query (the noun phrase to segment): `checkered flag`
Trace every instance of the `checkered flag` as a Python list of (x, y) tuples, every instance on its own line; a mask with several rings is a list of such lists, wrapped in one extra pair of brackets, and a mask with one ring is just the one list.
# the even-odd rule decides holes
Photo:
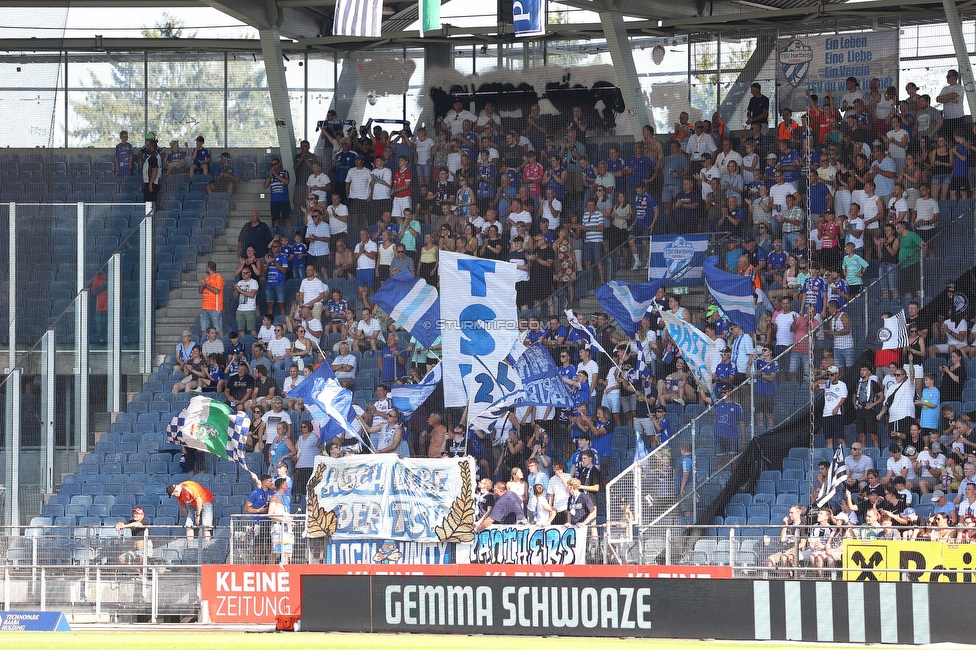
[(838, 488), (843, 487), (848, 478), (848, 472), (844, 460), (843, 446), (838, 446), (831, 461), (829, 470), (826, 479), (819, 489), (816, 503), (817, 507), (822, 507), (831, 501), (837, 492)]
[(204, 396), (195, 396), (187, 407), (180, 414), (173, 418), (167, 429), (167, 440), (172, 443), (210, 453), (234, 462), (246, 470), (245, 457), (245, 446), (251, 421), (247, 413), (240, 411), (232, 411), (228, 405)]

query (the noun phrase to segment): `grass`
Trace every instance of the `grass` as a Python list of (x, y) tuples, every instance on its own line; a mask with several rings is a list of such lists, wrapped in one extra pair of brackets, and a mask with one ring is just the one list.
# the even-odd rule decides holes
[[(120, 632), (90, 632), (52, 633), (0, 632), (0, 646), (6, 650), (56, 648), (60, 650), (116, 650), (121, 645), (138, 644), (140, 650), (187, 650), (193, 648), (205, 648), (209, 650), (230, 650), (267, 649), (269, 645), (286, 643), (289, 649), (314, 648), (318, 650), (326, 646), (331, 650), (388, 650), (394, 645), (399, 650), (435, 650), (462, 647), (466, 650), (496, 650), (511, 643), (512, 637), (440, 635), (419, 635), (292, 633), (271, 637), (269, 633), (206, 631), (171, 632), (154, 630), (150, 627), (140, 627)], [(671, 650), (686, 650), (706, 648), (710, 650), (741, 649), (756, 646), (771, 649), (812, 648), (812, 644), (795, 644), (656, 639), (530, 638), (526, 637), (518, 644), (531, 643), (532, 650), (592, 650), (595, 646), (603, 650), (641, 648), (667, 648)]]

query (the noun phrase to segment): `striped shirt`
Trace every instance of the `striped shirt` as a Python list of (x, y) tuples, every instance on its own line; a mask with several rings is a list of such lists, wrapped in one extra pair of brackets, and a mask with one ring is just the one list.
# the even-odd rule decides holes
[[(593, 228), (604, 224), (604, 217), (602, 213), (598, 211), (593, 212), (584, 212), (582, 219), (582, 225), (587, 228)], [(603, 230), (586, 230), (584, 238), (586, 242), (603, 242)]]

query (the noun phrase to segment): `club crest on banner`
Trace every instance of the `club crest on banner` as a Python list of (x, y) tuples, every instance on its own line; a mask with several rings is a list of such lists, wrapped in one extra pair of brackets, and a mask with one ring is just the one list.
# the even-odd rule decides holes
[(892, 333), (887, 327), (882, 327), (878, 332), (878, 338), (882, 343), (891, 339)]
[(680, 235), (670, 243), (666, 245), (663, 252), (668, 271), (668, 277), (675, 278), (683, 274), (677, 273), (695, 256), (695, 250), (693, 244)]
[(791, 86), (797, 86), (806, 77), (813, 59), (813, 49), (799, 40), (793, 40), (779, 52), (779, 62), (786, 80)]
[(185, 435), (204, 441), (220, 438), (220, 433), (213, 425), (208, 422), (199, 422), (191, 425)]

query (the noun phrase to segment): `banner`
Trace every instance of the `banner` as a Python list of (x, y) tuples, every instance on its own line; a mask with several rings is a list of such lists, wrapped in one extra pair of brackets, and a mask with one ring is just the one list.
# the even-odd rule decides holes
[(754, 280), (747, 276), (741, 276), (721, 270), (717, 266), (718, 257), (710, 256), (705, 260), (704, 271), (706, 286), (715, 301), (731, 322), (740, 325), (746, 333), (752, 333), (756, 332), (755, 299), (755, 287)]
[[(971, 544), (951, 545), (942, 542), (889, 540), (844, 540), (843, 552), (844, 580), (851, 581), (910, 582), (953, 582), (972, 583), (976, 581), (976, 555)], [(924, 570), (948, 571), (946, 573), (929, 573)]]
[(712, 374), (707, 364), (707, 359), (709, 355), (709, 346), (723, 344), (722, 338), (712, 341), (706, 334), (689, 323), (676, 317), (662, 310), (660, 314), (665, 323), (668, 334), (678, 347), (691, 372), (702, 387), (711, 393), (712, 387)]
[(503, 525), (490, 527), (478, 533), (470, 545), (469, 560), (470, 564), (508, 564), (561, 565), (584, 564), (588, 530), (573, 527), (557, 526), (528, 526)]
[(476, 467), (473, 458), (431, 459), (401, 459), (393, 454), (335, 457), (317, 456), (312, 477), (308, 484), (308, 514), (307, 533), (310, 538), (327, 537), (338, 539), (371, 539), (383, 542), (399, 541), (418, 542), (470, 542), (473, 536)]
[(512, 4), (513, 10), (512, 20), (516, 37), (542, 36), (546, 34), (547, 12), (547, 0), (514, 0)]
[(877, 350), (883, 350), (898, 349), (907, 346), (909, 342), (906, 317), (904, 310), (899, 310), (894, 316), (887, 318), (879, 317), (870, 319), (865, 340), (866, 349)]
[(806, 89), (822, 98), (831, 91), (839, 108), (842, 95), (846, 94), (846, 78), (853, 76), (859, 81), (861, 91), (867, 91), (872, 78), (879, 77), (882, 93), (888, 86), (897, 86), (898, 54), (898, 32), (892, 29), (844, 35), (832, 34), (778, 40), (776, 50), (777, 85), (778, 90), (777, 107), (790, 108), (795, 112), (807, 110)]
[(440, 383), (442, 379), (442, 367), (439, 363), (425, 376), (419, 384), (392, 385), (390, 391), (390, 397), (395, 408), (401, 411), (405, 420), (411, 416), (429, 397)]
[(671, 282), (689, 286), (703, 284), (703, 253), (708, 249), (709, 235), (676, 235), (672, 236), (652, 236), (650, 245), (651, 249), (648, 280), (662, 280), (666, 278)]
[(396, 323), (400, 327), (407, 331), (426, 348), (430, 348), (440, 335), (439, 321), (440, 311), (438, 292), (423, 279), (406, 273), (399, 273), (390, 277), (374, 294), (373, 299)]
[(330, 564), (345, 564), (349, 565), (368, 564), (390, 565), (417, 564), (431, 565), (446, 564), (453, 564), (458, 561), (457, 550), (459, 546), (466, 548), (467, 545), (458, 545), (454, 543), (436, 543), (374, 540), (370, 539), (333, 539), (327, 542), (325, 550), (325, 563)]
[(518, 315), (515, 297), (517, 268), (514, 264), (477, 258), (443, 250), (438, 261), (441, 287), (451, 287), (442, 297), (441, 304), (445, 407), (469, 407), (469, 413), (479, 413), (516, 388), (508, 375), (509, 366), (504, 363), (518, 339)]
[(302, 398), (307, 409), (320, 428), (320, 441), (325, 444), (345, 432), (357, 439), (366, 447), (370, 447), (366, 438), (360, 436), (361, 426), (356, 420), (356, 413), (353, 407), (353, 397), (351, 392), (340, 385), (328, 362), (322, 362), (308, 377), (289, 392), (291, 398)]

